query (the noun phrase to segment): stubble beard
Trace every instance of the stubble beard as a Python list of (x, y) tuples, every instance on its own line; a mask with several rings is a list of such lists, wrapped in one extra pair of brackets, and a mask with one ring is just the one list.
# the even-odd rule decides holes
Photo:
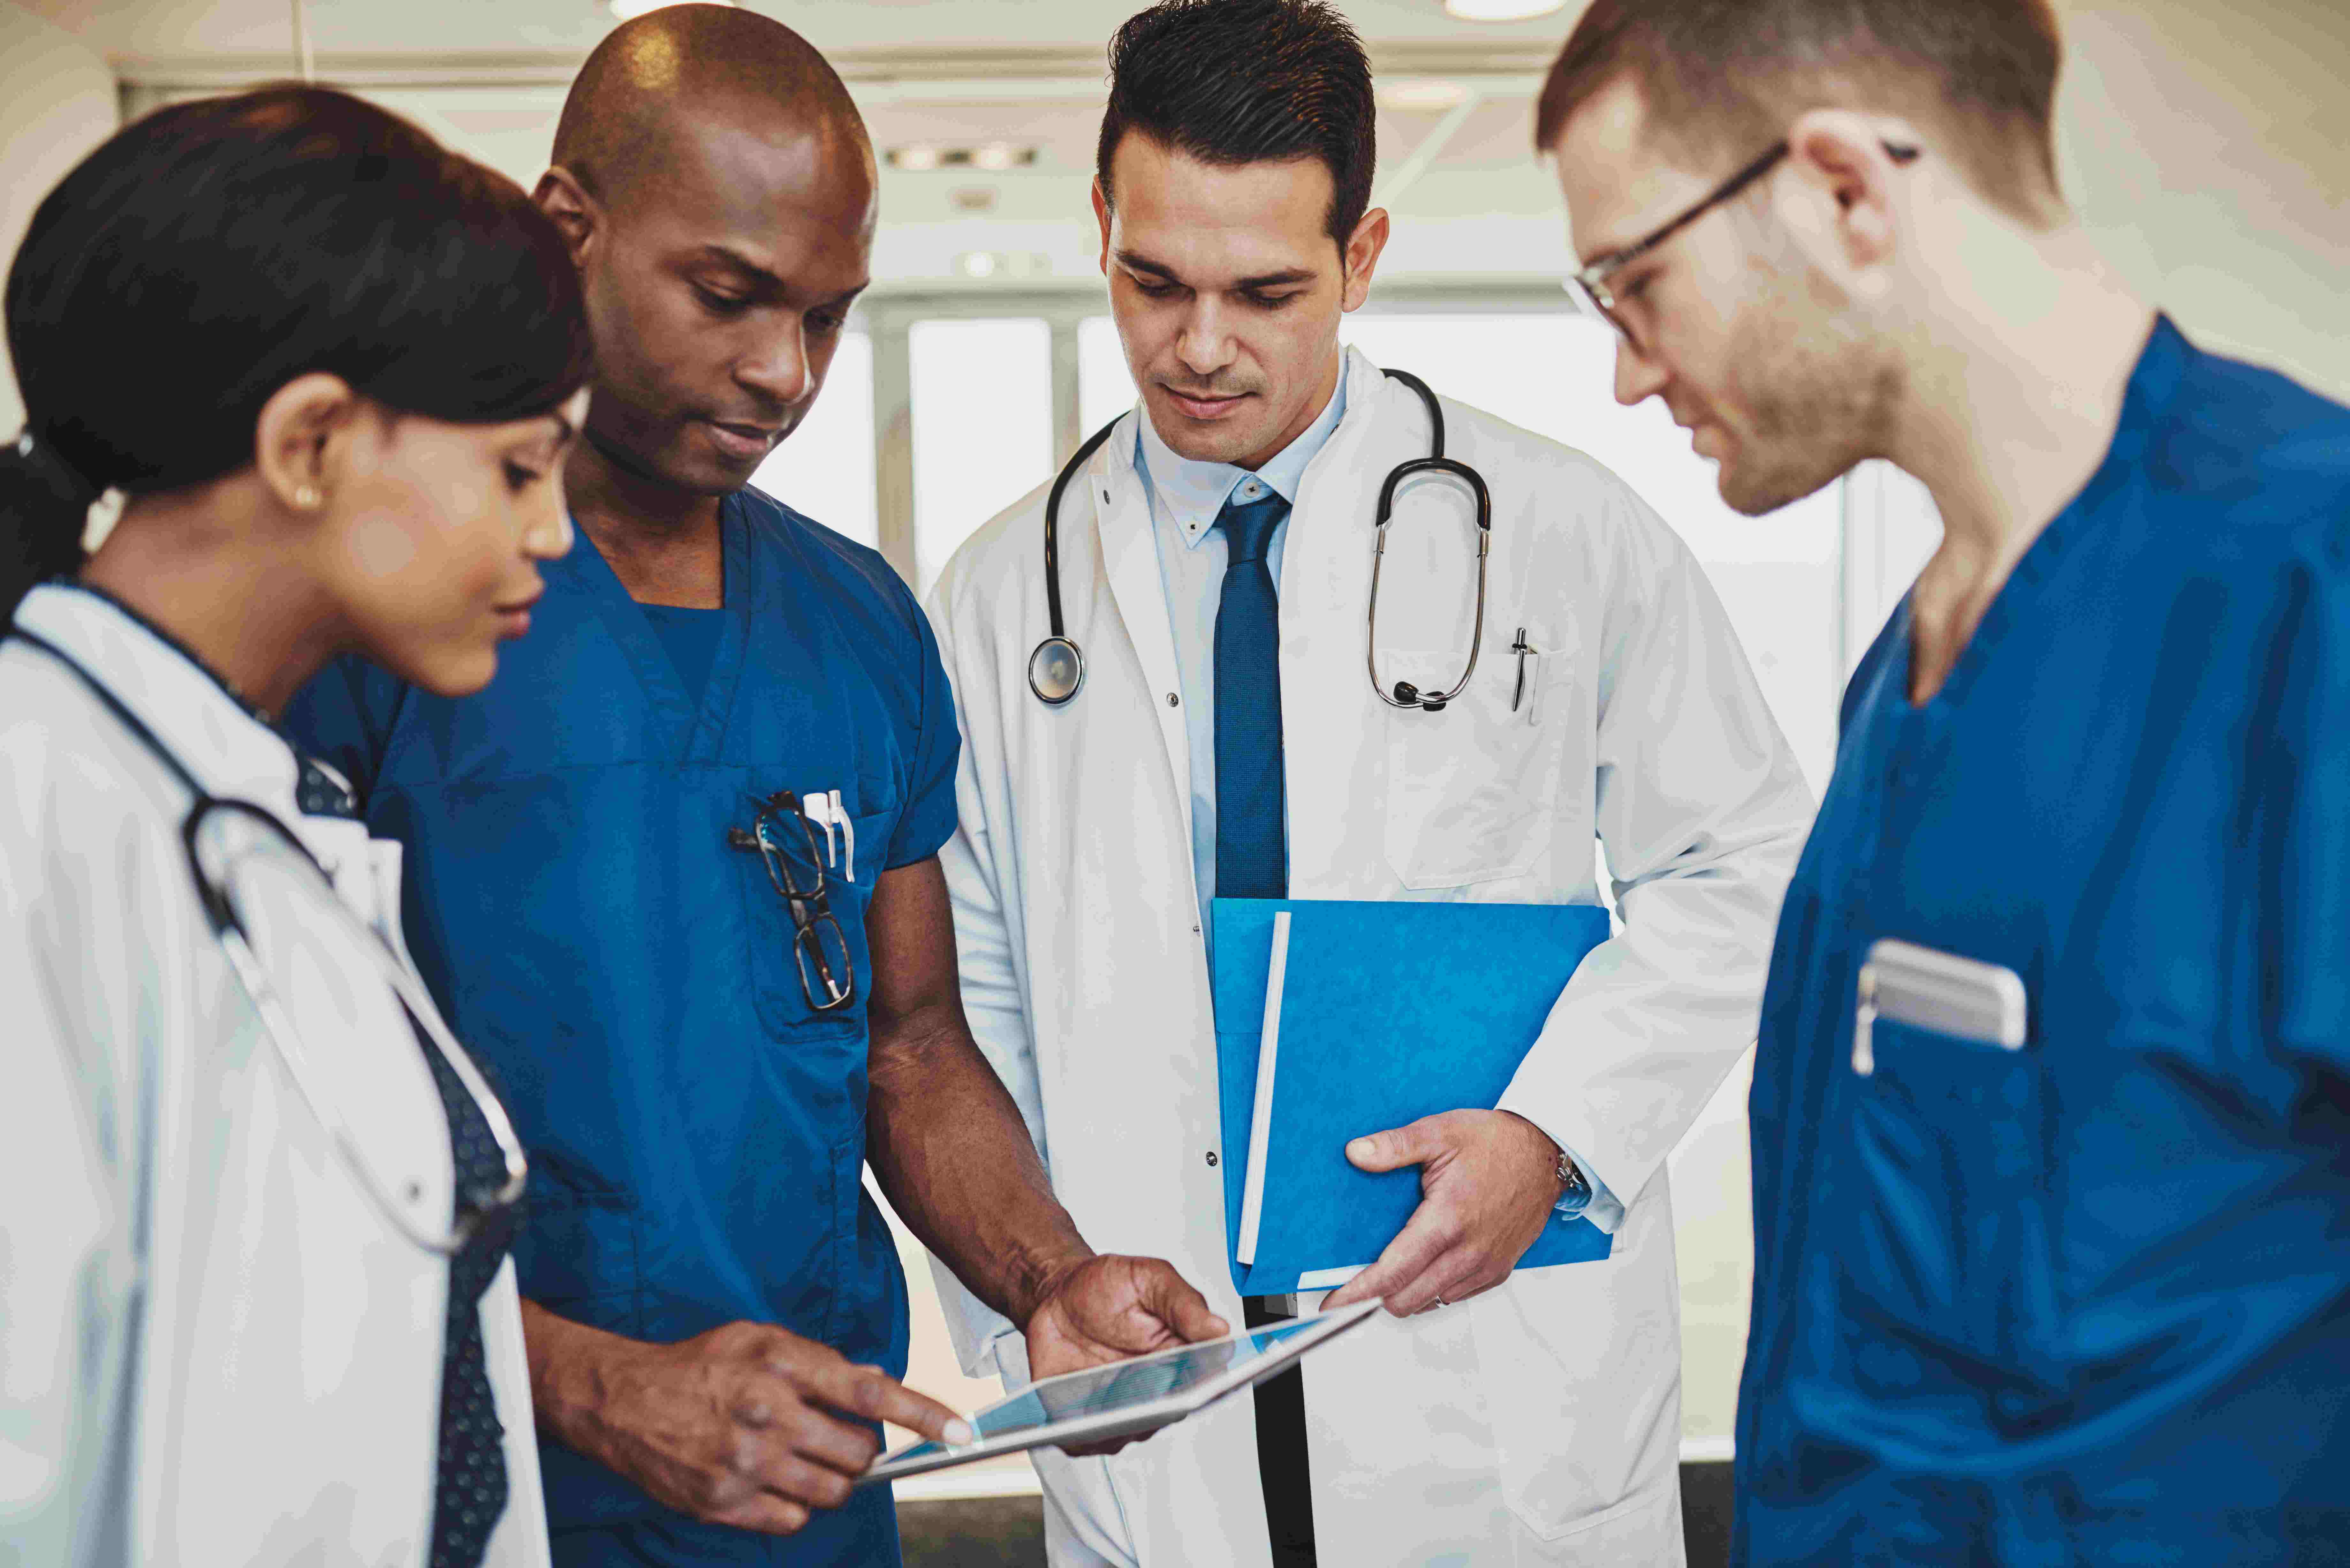
[(1781, 310), (1759, 311), (1731, 356), (1733, 396), (1746, 415), (1747, 429), (1737, 433), (1733, 461), (1722, 467), (1719, 489), (1726, 504), (1747, 517), (1763, 515), (1816, 493), (1866, 460), (1885, 452), (1901, 379), (1897, 361), (1846, 316), (1832, 311), (1804, 317)]

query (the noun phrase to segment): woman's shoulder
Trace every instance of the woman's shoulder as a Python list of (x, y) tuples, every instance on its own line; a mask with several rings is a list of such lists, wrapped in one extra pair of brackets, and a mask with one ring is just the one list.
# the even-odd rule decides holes
[(120, 882), (124, 858), (176, 850), (176, 823), (185, 808), (186, 790), (88, 697), (70, 677), (21, 641), (0, 642), (0, 853), (12, 895), (24, 892), (24, 878), (74, 875), (92, 887)]

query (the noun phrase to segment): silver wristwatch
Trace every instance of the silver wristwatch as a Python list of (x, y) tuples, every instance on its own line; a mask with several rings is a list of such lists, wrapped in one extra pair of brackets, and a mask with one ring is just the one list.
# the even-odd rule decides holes
[(1588, 1180), (1569, 1155), (1563, 1150), (1558, 1157), (1555, 1175), (1565, 1189), (1554, 1211), (1571, 1218), (1581, 1215), (1592, 1200), (1593, 1190)]

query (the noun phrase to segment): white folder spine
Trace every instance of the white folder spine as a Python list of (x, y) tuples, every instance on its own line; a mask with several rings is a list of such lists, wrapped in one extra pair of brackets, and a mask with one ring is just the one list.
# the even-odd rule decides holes
[(1253, 1263), (1262, 1213), (1267, 1150), (1272, 1116), (1291, 912), (1275, 911), (1246, 1170), (1235, 1258), (1243, 1265)]

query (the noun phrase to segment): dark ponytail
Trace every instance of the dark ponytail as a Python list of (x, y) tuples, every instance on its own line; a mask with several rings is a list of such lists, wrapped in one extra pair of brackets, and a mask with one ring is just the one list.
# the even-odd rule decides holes
[(0, 617), (10, 612), (31, 586), (46, 578), (72, 572), (81, 562), (81, 540), (88, 508), (102, 493), (39, 439), (29, 426), (0, 451)]
[(588, 378), (591, 353), (577, 276), (556, 229), (511, 181), (448, 151), (390, 112), (331, 88), (284, 86), (166, 107), (120, 130), (72, 171), (38, 207), (6, 281), (6, 337), (28, 417), (24, 433), (0, 445), (0, 617), (41, 578), (77, 569), (87, 508), (102, 492), (161, 493), (223, 477), (253, 462), (255, 420), (275, 391), (305, 372), (331, 372), (382, 405), (452, 422), (490, 423), (527, 418), (558, 407)]

